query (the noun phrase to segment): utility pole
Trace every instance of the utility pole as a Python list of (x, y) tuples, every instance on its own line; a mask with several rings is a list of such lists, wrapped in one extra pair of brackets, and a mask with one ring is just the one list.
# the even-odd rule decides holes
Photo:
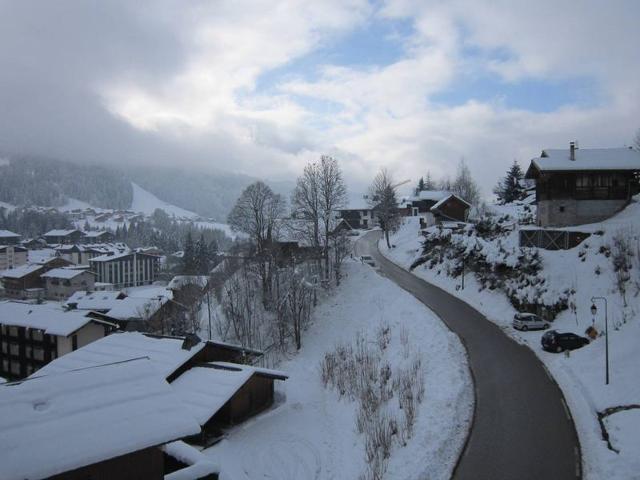
[(604, 301), (605, 307), (605, 384), (609, 386), (609, 353), (608, 330), (608, 308), (607, 299), (604, 297), (591, 297), (592, 304), (591, 311), (594, 316), (595, 316), (597, 312), (597, 308), (595, 304), (595, 300), (600, 300)]

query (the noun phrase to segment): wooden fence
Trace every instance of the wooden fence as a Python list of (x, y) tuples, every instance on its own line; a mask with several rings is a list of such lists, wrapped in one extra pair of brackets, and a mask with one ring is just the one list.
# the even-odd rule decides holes
[(535, 247), (550, 250), (566, 250), (575, 247), (591, 235), (590, 233), (574, 231), (539, 229), (522, 229), (519, 235), (519, 245), (522, 247)]

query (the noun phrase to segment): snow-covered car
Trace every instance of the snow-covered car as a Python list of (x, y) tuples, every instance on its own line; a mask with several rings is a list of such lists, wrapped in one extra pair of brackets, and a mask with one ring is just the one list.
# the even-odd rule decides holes
[(534, 314), (528, 313), (516, 313), (514, 317), (512, 324), (513, 328), (524, 331), (531, 330), (543, 330), (549, 328), (549, 323), (538, 316)]
[(572, 350), (580, 348), (589, 343), (589, 339), (570, 332), (562, 333), (553, 330), (545, 332), (541, 339), (541, 343), (544, 350), (559, 353), (565, 350)]
[(360, 258), (362, 263), (365, 263), (371, 266), (374, 266), (375, 268), (375, 262), (372, 256), (368, 255), (362, 255)]

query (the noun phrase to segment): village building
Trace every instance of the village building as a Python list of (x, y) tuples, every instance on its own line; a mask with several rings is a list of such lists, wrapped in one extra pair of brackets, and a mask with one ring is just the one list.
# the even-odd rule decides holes
[(630, 148), (614, 148), (580, 149), (572, 141), (568, 149), (545, 149), (538, 158), (532, 159), (525, 177), (536, 181), (537, 225), (541, 227), (559, 227), (599, 222), (610, 217), (625, 207), (630, 201), (632, 196), (639, 192), (638, 175), (640, 171), (640, 152)]
[(64, 267), (50, 270), (41, 275), (45, 282), (45, 295), (48, 299), (61, 301), (66, 299), (76, 292), (82, 290), (93, 290), (95, 281), (95, 274), (85, 269)]
[(0, 230), (0, 245), (16, 245), (20, 244), (21, 239), (21, 235), (15, 233), (8, 230)]
[(159, 266), (159, 258), (158, 256), (135, 252), (115, 254), (107, 254), (96, 257), (90, 259), (91, 270), (97, 274), (96, 281), (103, 283), (111, 283), (118, 289), (152, 284), (155, 281)]
[(367, 203), (365, 199), (351, 201), (348, 208), (338, 210), (336, 219), (338, 222), (342, 221), (352, 229), (369, 229), (375, 227), (374, 210)]
[(52, 258), (40, 263), (25, 264), (9, 270), (2, 271), (2, 282), (5, 293), (8, 298), (23, 299), (40, 299), (44, 297), (45, 291), (45, 285), (44, 280), (41, 275), (52, 269), (71, 265), (71, 263), (61, 258)]
[(399, 205), (399, 211), (402, 216), (422, 217), (421, 223), (426, 227), (431, 226), (435, 224), (435, 217), (431, 210), (434, 205), (445, 198), (451, 195), (451, 192), (443, 190), (423, 190), (410, 197), (402, 199)]
[[(162, 449), (165, 444), (196, 434), (201, 430), (199, 424), (181, 402), (166, 380), (156, 374), (153, 363), (143, 357), (128, 361), (98, 366), (92, 368), (66, 372), (58, 375), (38, 375), (21, 382), (0, 385), (0, 447), (4, 458), (0, 465), (0, 478), (5, 480), (42, 479), (60, 480), (101, 479), (137, 480), (162, 480), (165, 476), (165, 458), (167, 454), (177, 456), (185, 450), (175, 451), (179, 446), (174, 444), (167, 450)], [(194, 476), (189, 478), (215, 478), (211, 476)]]
[(84, 241), (91, 244), (98, 243), (109, 243), (115, 241), (115, 235), (111, 232), (107, 230), (102, 230), (100, 231), (92, 231), (84, 232)]
[(83, 291), (81, 290), (74, 293), (67, 299), (63, 306), (70, 310), (84, 310), (105, 313), (114, 308), (117, 302), (127, 297), (125, 293), (121, 291)]
[(468, 217), (469, 212), (471, 205), (460, 197), (454, 194), (450, 194), (430, 207), (430, 211), (436, 223), (439, 224), (446, 222), (466, 222)]
[(28, 250), (22, 246), (16, 245), (0, 245), (0, 271), (5, 270), (12, 269), (27, 263), (28, 257)]
[(93, 258), (109, 254), (119, 254), (129, 252), (129, 249), (125, 244), (119, 243), (114, 244), (110, 243), (101, 243), (103, 244), (71, 245), (61, 245), (55, 248), (56, 255), (61, 257), (77, 265), (89, 265), (89, 261)]
[(197, 336), (173, 337), (152, 335), (135, 332), (119, 332), (92, 343), (47, 365), (38, 375), (57, 375), (67, 371), (84, 370), (109, 362), (123, 362), (134, 358), (145, 357), (149, 359), (159, 377), (168, 381), (182, 402), (185, 411), (194, 417), (201, 428), (197, 433), (187, 436), (190, 441), (205, 445), (219, 436), (221, 429), (234, 425), (262, 411), (272, 405), (274, 400), (274, 380), (287, 380), (287, 375), (281, 372), (248, 365), (263, 354), (258, 351), (215, 341), (201, 341)]
[(0, 376), (10, 378), (23, 378), (38, 370), (51, 361), (103, 337), (115, 329), (115, 324), (94, 318), (86, 311), (69, 312), (54, 304), (44, 304), (38, 305), (9, 301), (0, 302)]
[(63, 244), (73, 244), (80, 243), (84, 237), (84, 233), (82, 231), (75, 229), (56, 229), (49, 231), (42, 236), (48, 245)]

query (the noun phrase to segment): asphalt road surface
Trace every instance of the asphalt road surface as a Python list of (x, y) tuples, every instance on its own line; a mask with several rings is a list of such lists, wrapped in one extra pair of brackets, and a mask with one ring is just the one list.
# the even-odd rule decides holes
[(376, 266), (382, 274), (410, 293), (437, 314), (453, 332), (457, 333), (466, 346), (474, 380), (476, 401), (473, 424), (465, 448), (452, 478), (482, 480), (574, 479), (582, 477), (579, 444), (573, 422), (559, 387), (549, 377), (543, 365), (530, 349), (512, 340), (474, 308), (437, 287), (413, 275), (382, 256), (377, 247), (378, 231), (364, 235), (356, 244), (356, 255), (370, 254), (375, 260)]

